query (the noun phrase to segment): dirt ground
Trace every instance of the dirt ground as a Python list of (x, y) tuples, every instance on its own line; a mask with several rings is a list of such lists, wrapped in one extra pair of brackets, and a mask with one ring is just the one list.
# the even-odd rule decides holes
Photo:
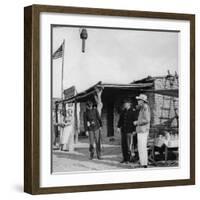
[(53, 172), (63, 172), (84, 171), (103, 170), (124, 169), (130, 169), (135, 168), (139, 166), (138, 162), (134, 163), (124, 164), (119, 163), (122, 159), (120, 142), (118, 140), (112, 141), (107, 141), (103, 144), (102, 153), (102, 159), (100, 160), (99, 161), (96, 157), (96, 153), (93, 160), (89, 160), (89, 149), (88, 138), (85, 138), (78, 141), (80, 142), (75, 145), (75, 150), (72, 152), (56, 150), (53, 151)]
[[(96, 153), (93, 160), (89, 160), (89, 149), (88, 138), (80, 138), (78, 143), (76, 144), (73, 152), (56, 150), (53, 150), (52, 163), (52, 169), (54, 173), (65, 172), (97, 171), (104, 170), (112, 170), (129, 169), (140, 168), (139, 161), (132, 163), (124, 164), (126, 163), (119, 163), (122, 159), (120, 140), (119, 138), (112, 140), (109, 138), (103, 141), (102, 155), (102, 159), (100, 160), (99, 161), (96, 157)], [(170, 161), (166, 163), (163, 159), (161, 159), (162, 161), (157, 162), (157, 167), (169, 167), (169, 166), (174, 167), (178, 166), (178, 162), (172, 162)], [(148, 168), (156, 167), (156, 166), (152, 163), (148, 165)]]

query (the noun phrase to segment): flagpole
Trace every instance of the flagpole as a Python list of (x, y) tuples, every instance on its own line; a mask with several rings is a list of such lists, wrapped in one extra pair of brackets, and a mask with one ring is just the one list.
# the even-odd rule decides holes
[(64, 99), (64, 91), (63, 86), (64, 72), (64, 60), (65, 46), (65, 40), (64, 38), (63, 42), (62, 46), (63, 44), (62, 51), (63, 49), (62, 63), (62, 71), (61, 74), (62, 72), (61, 83), (61, 99)]

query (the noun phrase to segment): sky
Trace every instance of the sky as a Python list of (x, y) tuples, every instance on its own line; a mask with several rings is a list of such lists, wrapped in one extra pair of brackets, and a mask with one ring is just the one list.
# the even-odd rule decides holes
[[(64, 90), (74, 85), (79, 93), (80, 92), (90, 87), (100, 81), (107, 83), (127, 83), (150, 76), (166, 76), (168, 69), (171, 73), (178, 72), (178, 39), (179, 33), (175, 32), (132, 30), (108, 29), (87, 28), (88, 38), (86, 41), (86, 46), (85, 53), (82, 53), (82, 41), (80, 38), (80, 27), (54, 27), (52, 31), (52, 53), (56, 51), (65, 38), (64, 65), (64, 82), (63, 80)], [(61, 82), (62, 60), (61, 58), (53, 60), (52, 65), (52, 81), (53, 97), (61, 98)]]

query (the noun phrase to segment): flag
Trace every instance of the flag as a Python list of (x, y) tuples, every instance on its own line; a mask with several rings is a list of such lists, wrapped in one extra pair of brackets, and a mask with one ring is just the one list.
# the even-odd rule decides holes
[(64, 41), (59, 48), (53, 53), (53, 56), (52, 54), (53, 59), (57, 59), (62, 57), (63, 55), (63, 49)]

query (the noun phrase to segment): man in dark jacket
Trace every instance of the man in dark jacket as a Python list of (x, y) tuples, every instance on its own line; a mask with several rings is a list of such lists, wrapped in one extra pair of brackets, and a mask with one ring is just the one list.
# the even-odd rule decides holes
[(131, 160), (132, 154), (133, 135), (134, 134), (136, 130), (136, 126), (132, 123), (137, 119), (137, 114), (133, 109), (131, 105), (131, 101), (128, 99), (124, 101), (124, 107), (123, 111), (120, 116), (117, 127), (118, 127), (118, 132), (122, 133), (121, 134), (121, 141), (123, 160), (122, 159), (121, 163), (127, 163)]
[(90, 101), (88, 101), (86, 106), (87, 106), (86, 110), (84, 114), (84, 123), (86, 132), (90, 133), (89, 134), (89, 141), (90, 145), (89, 147), (90, 155), (90, 159), (93, 159), (94, 155), (94, 142), (96, 146), (96, 152), (98, 160), (99, 159), (101, 159), (101, 130), (100, 130), (102, 126), (102, 122), (99, 114), (96, 108), (94, 107), (92, 102)]

